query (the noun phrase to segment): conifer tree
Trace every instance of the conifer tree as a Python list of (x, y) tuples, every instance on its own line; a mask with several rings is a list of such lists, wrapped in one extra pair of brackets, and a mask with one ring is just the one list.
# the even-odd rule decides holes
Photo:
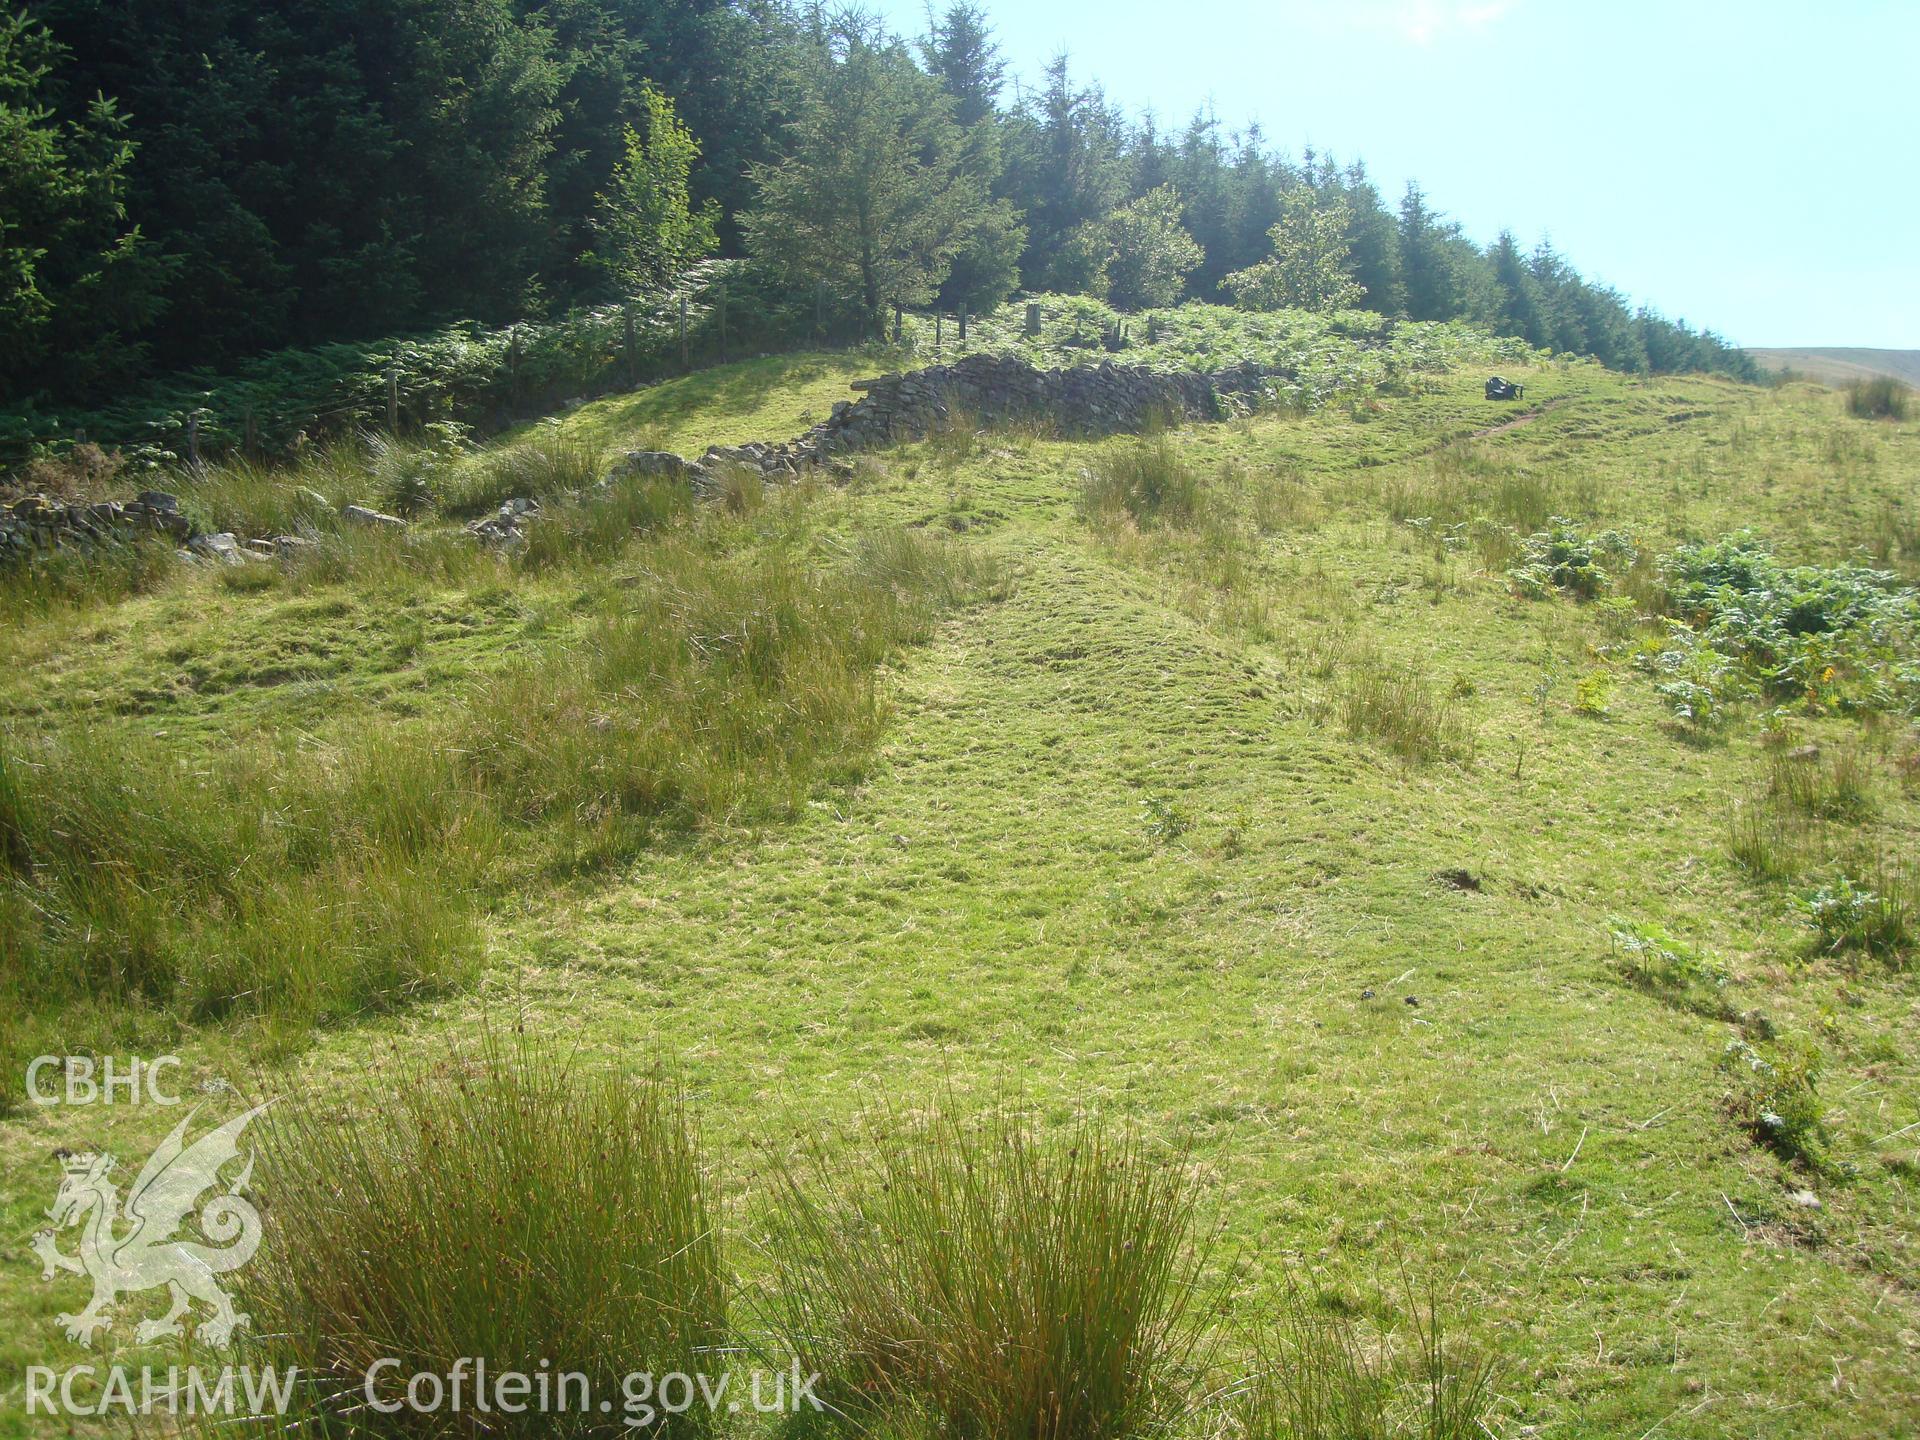
[(68, 385), (121, 375), (140, 358), (135, 336), (158, 314), (165, 268), (123, 208), (125, 171), (133, 155), (124, 120), (111, 99), (96, 98), (83, 121), (62, 124), (45, 101), (44, 86), (64, 52), (45, 27), (23, 15), (0, 14), (0, 400), (54, 383)]
[(981, 183), (969, 167), (964, 133), (953, 120), (953, 102), (914, 62), (905, 47), (862, 19), (835, 23), (817, 52), (795, 120), (790, 125), (788, 157), (754, 169), (760, 200), (743, 222), (751, 252), (798, 286), (825, 285), (833, 295), (852, 298), (874, 325), (890, 304), (921, 305), (930, 302), (989, 207)]

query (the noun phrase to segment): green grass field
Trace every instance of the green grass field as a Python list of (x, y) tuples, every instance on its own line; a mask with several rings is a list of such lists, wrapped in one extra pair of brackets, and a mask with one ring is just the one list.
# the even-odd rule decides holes
[[(1443, 1293), (1457, 1331), (1500, 1361), (1489, 1429), (1499, 1436), (1888, 1436), (1920, 1424), (1920, 1021), (1908, 944), (1826, 951), (1795, 900), (1842, 877), (1913, 897), (1920, 818), (1911, 636), (1885, 642), (1891, 700), (1863, 706), (1844, 660), (1828, 694), (1732, 698), (1715, 725), (1685, 724), (1637, 658), (1660, 651), (1653, 559), (1748, 528), (1792, 564), (1864, 563), (1920, 580), (1920, 424), (1851, 420), (1834, 392), (1509, 364), (1526, 404), (1484, 402), (1484, 368), (1418, 376), (1308, 413), (1264, 415), (1145, 441), (953, 434), (860, 459), (854, 480), (711, 515), (672, 514), (544, 569), (366, 554), (314, 573), (182, 571), (132, 595), (20, 609), (0, 638), (0, 705), (16, 787), (45, 736), (90, 733), (94, 769), (159, 753), (233, 809), (326, 809), (363, 839), (330, 852), (310, 891), (351, 906), (401, 868), (445, 903), (410, 934), (447, 936), (460, 961), (286, 1009), (81, 989), (39, 1016), (19, 987), (9, 1056), (82, 1046), (185, 1056), (188, 1087), (221, 1076), (256, 1094), (318, 1093), (337, 1116), (381, 1106), (397, 1060), (514, 1027), (592, 1070), (679, 1075), (705, 1132), (729, 1222), (749, 1238), (768, 1222), (772, 1163), (813, 1141), (851, 1149), (867, 1107), (1012, 1104), (1045, 1130), (1095, 1112), (1191, 1167), (1218, 1235), (1203, 1274), (1231, 1353), (1288, 1271), (1364, 1312), (1405, 1276)], [(49, 1150), (85, 1140), (138, 1162), (177, 1114), (129, 1107), (18, 1111), (0, 1123), (0, 1435), (33, 1434), (13, 1391), (23, 1366), (93, 1360), (57, 1334), (81, 1282), (43, 1283), (27, 1248), (59, 1176)], [(798, 577), (775, 615), (842, 616), (896, 595), (805, 670), (753, 681), (766, 723), (739, 719), (740, 678), (676, 677), (678, 710), (645, 706), (658, 658), (606, 678), (604, 628), (636, 615), (716, 645), (749, 601), (715, 598), (710, 624), (672, 599), (726, 566)], [(579, 408), (559, 428), (596, 444), (676, 447), (791, 435), (886, 359), (822, 354), (751, 362)], [(356, 817), (355, 766), (390, 744), (403, 756), (453, 756), (463, 819), (428, 813), (411, 845)], [(1589, 601), (1551, 584), (1535, 599), (1508, 575), (1552, 516), (1627, 534), (1645, 559)], [(1737, 1042), (1776, 1059), (1816, 1046), (1820, 1138), (1765, 1145)], [(494, 752), (579, 719), (513, 688), (530, 670), (630, 746), (653, 745), (645, 772), (606, 781), (628, 750)], [(167, 915), (155, 954), (264, 943), (266, 920)], [(26, 942), (43, 913), (15, 894), (5, 960), (24, 971), (94, 954), (70, 934)], [(1125, 462), (1184, 470), (1190, 512), (1144, 511), (1116, 497)], [(245, 911), (253, 850), (225, 861), (193, 905)], [(726, 750), (705, 721), (663, 741), (621, 726), (655, 712), (738, 720)], [(848, 563), (848, 591), (803, 590)], [(379, 909), (347, 937), (386, 933)]]

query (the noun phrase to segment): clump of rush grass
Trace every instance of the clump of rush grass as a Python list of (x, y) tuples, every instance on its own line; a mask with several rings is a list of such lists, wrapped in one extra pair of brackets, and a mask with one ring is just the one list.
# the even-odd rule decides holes
[(656, 532), (691, 512), (692, 496), (686, 485), (664, 479), (637, 477), (600, 486), (571, 501), (548, 505), (526, 529), (526, 539), (513, 557), (519, 569), (538, 572), (563, 565), (605, 561), (620, 553), (632, 540)]
[(874, 683), (874, 668), (897, 648), (924, 638), (943, 610), (996, 584), (997, 566), (953, 542), (897, 529), (861, 540), (828, 565), (783, 552), (716, 553), (699, 534), (668, 532), (647, 547), (616, 612), (592, 623), (582, 636), (493, 677), (477, 694), (458, 743), (478, 779), (507, 815), (525, 823), (550, 822), (570, 865), (590, 865), (633, 852), (662, 824), (783, 814), (801, 805), (816, 784), (854, 779), (885, 718), (886, 706)]
[(1913, 871), (1876, 854), (1864, 868), (1865, 878), (1857, 881), (1843, 874), (1799, 901), (1798, 908), (1816, 932), (1818, 950), (1829, 955), (1855, 950), (1901, 966), (1909, 956), (1920, 928), (1920, 886)]
[(1249, 484), (1250, 514), (1257, 533), (1265, 535), (1291, 530), (1310, 530), (1316, 528), (1322, 518), (1323, 509), (1317, 496), (1297, 470), (1259, 476)]
[(256, 1015), (298, 1027), (384, 1009), (458, 984), (477, 957), (477, 930), (463, 891), (490, 852), (492, 827), (452, 763), (387, 736), (375, 736), (343, 755), (321, 757), (255, 745), (192, 760), (135, 731), (74, 729), (53, 735), (0, 734), (0, 895), (16, 919), (0, 946), (0, 999), (41, 1014), (87, 1014), (105, 1005), (199, 1020)]
[(358, 432), (333, 437), (301, 449), (289, 463), (271, 464), (235, 453), (190, 472), (177, 473), (161, 487), (176, 490), (185, 510), (202, 530), (231, 532), (243, 537), (330, 536), (342, 530), (340, 507), (356, 503), (413, 518), (430, 512), (461, 464), (455, 451), (443, 442)]
[(710, 498), (727, 514), (736, 517), (745, 517), (760, 511), (767, 497), (767, 483), (759, 472), (745, 465), (724, 464), (717, 467)]
[(1829, 754), (1812, 745), (1770, 754), (1768, 790), (1774, 801), (1810, 819), (1856, 822), (1871, 818), (1877, 808), (1878, 783), (1872, 760), (1857, 746), (1840, 747)]
[[(300, 1370), (297, 1409), (280, 1422), (285, 1429), (398, 1437), (461, 1434), (546, 1436), (704, 1435), (715, 1429), (716, 1413), (705, 1404), (637, 1428), (628, 1424), (626, 1375), (722, 1376), (727, 1371), (728, 1299), (719, 1204), (710, 1165), (677, 1086), (659, 1079), (584, 1074), (520, 1041), (489, 1038), (472, 1054), (453, 1053), (435, 1065), (399, 1060), (364, 1094), (284, 1103), (266, 1117), (262, 1188), (272, 1196), (259, 1255), (238, 1281), (236, 1301), (251, 1317), (246, 1362)], [(459, 1415), (400, 1405), (389, 1415), (368, 1406), (367, 1377), (378, 1361), (399, 1362), (375, 1372), (374, 1394), (383, 1405), (400, 1401), (408, 1378), (422, 1372), (448, 1378), (466, 1360), (467, 1405)], [(519, 1415), (473, 1408), (474, 1360), (495, 1377), (511, 1371), (569, 1386)]]
[(158, 589), (179, 575), (182, 565), (171, 541), (159, 536), (137, 536), (126, 540), (84, 549), (75, 547), (48, 550), (0, 565), (0, 622), (14, 623), (33, 617), (89, 608)]
[(1335, 708), (1350, 738), (1375, 742), (1407, 761), (1420, 765), (1448, 759), (1470, 764), (1477, 748), (1475, 730), (1464, 712), (1460, 698), (1439, 689), (1424, 672), (1406, 665), (1390, 665), (1374, 654), (1364, 653), (1351, 657), (1335, 694)]
[(1907, 385), (1889, 376), (1851, 381), (1846, 388), (1846, 406), (1848, 414), (1856, 418), (1905, 420), (1909, 414), (1912, 392)]
[(490, 448), (468, 459), (442, 484), (440, 502), (447, 514), (465, 517), (483, 514), (514, 498), (546, 500), (587, 491), (607, 475), (611, 456), (604, 442), (589, 434), (545, 424), (536, 426), (524, 437)]
[(1254, 1371), (1229, 1388), (1228, 1405), (1238, 1436), (1253, 1440), (1481, 1440), (1494, 1400), (1496, 1365), (1492, 1357), (1464, 1351), (1449, 1338), (1437, 1293), (1409, 1297), (1405, 1329), (1363, 1333), (1348, 1308), (1324, 1304), (1291, 1279), (1272, 1320), (1257, 1332)]
[(1081, 506), (1090, 519), (1110, 519), (1126, 514), (1138, 526), (1191, 524), (1201, 510), (1202, 488), (1198, 474), (1183, 456), (1171, 431), (1157, 430), (1133, 440), (1107, 448), (1086, 474)]
[(979, 449), (982, 428), (980, 420), (968, 410), (955, 406), (938, 418), (926, 440), (926, 453), (937, 468), (950, 470), (972, 459)]
[(806, 1369), (825, 1377), (818, 1393), (858, 1430), (920, 1427), (955, 1440), (1118, 1440), (1155, 1431), (1175, 1412), (1206, 1320), (1196, 1299), (1195, 1184), (1186, 1170), (1131, 1138), (1089, 1120), (1051, 1139), (1001, 1110), (971, 1125), (948, 1114), (922, 1121), (874, 1120), (861, 1142), (857, 1179), (818, 1151), (782, 1175), (767, 1316), (770, 1330)]
[(1425, 520), (1442, 527), (1486, 520), (1512, 526), (1527, 534), (1542, 529), (1564, 506), (1553, 478), (1516, 462), (1472, 440), (1449, 443), (1421, 461), (1392, 472), (1382, 483), (1381, 492), (1389, 516), (1396, 521)]

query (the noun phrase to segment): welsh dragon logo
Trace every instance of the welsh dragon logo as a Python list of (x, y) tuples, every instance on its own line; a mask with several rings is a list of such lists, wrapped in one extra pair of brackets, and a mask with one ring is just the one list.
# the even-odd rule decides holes
[[(250, 1152), (238, 1176), (202, 1205), (199, 1197), (221, 1185), (220, 1170), (240, 1158), (239, 1139), (246, 1126), (268, 1106), (263, 1103), (187, 1144), (186, 1133), (200, 1107), (189, 1113), (150, 1156), (129, 1190), (123, 1207), (112, 1177), (116, 1162), (110, 1154), (56, 1150), (64, 1174), (55, 1203), (46, 1213), (56, 1228), (82, 1228), (76, 1256), (59, 1251), (54, 1228), (40, 1231), (32, 1244), (48, 1281), (63, 1271), (92, 1279), (92, 1301), (78, 1313), (56, 1317), (69, 1339), (89, 1347), (96, 1332), (112, 1325), (111, 1313), (119, 1296), (166, 1286), (171, 1304), (165, 1316), (140, 1322), (134, 1333), (139, 1344), (182, 1334), (182, 1321), (197, 1300), (211, 1312), (195, 1327), (198, 1340), (222, 1348), (250, 1318), (236, 1309), (216, 1278), (242, 1268), (257, 1252), (262, 1232), (258, 1212), (244, 1196), (254, 1162)], [(200, 1231), (211, 1244), (174, 1236), (196, 1209)]]

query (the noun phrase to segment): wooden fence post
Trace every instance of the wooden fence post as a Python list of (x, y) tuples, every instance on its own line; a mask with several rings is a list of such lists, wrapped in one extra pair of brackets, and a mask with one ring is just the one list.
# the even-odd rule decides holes
[(893, 341), (896, 345), (901, 342), (903, 331), (903, 319), (902, 306), (897, 302), (894, 307)]
[(389, 365), (387, 373), (387, 429), (390, 434), (397, 434), (399, 421), (399, 369), (396, 363)]
[(936, 309), (935, 319), (936, 323), (935, 348), (936, 358), (941, 354), (943, 343), (943, 314)]
[(509, 407), (517, 405), (519, 397), (519, 375), (521, 355), (521, 338), (517, 325), (510, 334), (508, 358)]
[(196, 471), (201, 468), (201, 459), (199, 451), (198, 438), (200, 411), (196, 409), (187, 415), (186, 435), (189, 465)]
[(683, 292), (679, 297), (678, 310), (678, 336), (681, 368), (686, 369), (689, 363), (688, 348), (688, 296)]
[(625, 301), (623, 317), (625, 363), (629, 387), (637, 384), (638, 368), (638, 359), (634, 308), (632, 299)]
[(1025, 317), (1025, 332), (1027, 336), (1034, 337), (1040, 335), (1042, 322), (1041, 307), (1038, 303), (1027, 303)]
[(963, 303), (958, 310), (958, 332), (957, 341), (963, 347), (967, 338), (967, 329), (968, 315), (966, 307)]

